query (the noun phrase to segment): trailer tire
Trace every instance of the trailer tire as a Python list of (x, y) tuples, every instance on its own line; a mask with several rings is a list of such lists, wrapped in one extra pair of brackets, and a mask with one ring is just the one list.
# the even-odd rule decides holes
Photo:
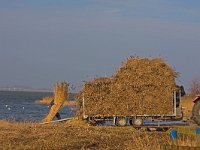
[(196, 123), (199, 125), (200, 125), (200, 97), (195, 103), (192, 110), (192, 118), (195, 122)]
[(134, 120), (133, 124), (136, 126), (142, 126), (143, 124), (143, 119), (142, 118), (138, 118)]
[(115, 125), (120, 126), (126, 126), (127, 122), (127, 121), (125, 117), (117, 117), (115, 121)]

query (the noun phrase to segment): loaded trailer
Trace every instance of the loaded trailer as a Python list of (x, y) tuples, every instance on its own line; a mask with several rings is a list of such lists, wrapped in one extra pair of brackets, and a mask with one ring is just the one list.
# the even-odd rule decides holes
[[(80, 107), (80, 113), (83, 117), (83, 119), (94, 124), (101, 122), (111, 121), (113, 125), (120, 126), (132, 125), (135, 127), (145, 126), (149, 120), (158, 122), (158, 126), (160, 122), (175, 121), (171, 124), (174, 125), (177, 120), (181, 121), (183, 117), (181, 101), (181, 97), (185, 94), (184, 90), (182, 86), (176, 86), (176, 80), (174, 80), (178, 77), (178, 73), (162, 59), (160, 58), (151, 59), (147, 58), (142, 58), (135, 56), (137, 57), (131, 57), (122, 63), (122, 65), (111, 77), (107, 77), (99, 78), (86, 82), (77, 97)], [(193, 115), (194, 121), (198, 124), (200, 124), (200, 104), (199, 100), (195, 100), (195, 105), (193, 111)]]
[[(168, 112), (167, 115), (165, 110), (164, 109), (162, 114), (162, 112), (158, 114), (151, 114), (143, 113), (137, 114), (139, 113), (134, 113), (134, 110), (132, 110), (130, 114), (112, 114), (108, 115), (102, 114), (90, 114), (87, 110), (91, 108), (87, 108), (87, 98), (83, 97), (82, 101), (83, 119), (88, 121), (89, 123), (93, 124), (104, 123), (107, 121), (111, 121), (113, 125), (120, 126), (122, 126), (131, 125), (135, 127), (150, 126), (168, 126), (177, 124), (178, 125), (186, 125), (186, 123), (177, 122), (182, 120), (183, 116), (182, 108), (181, 103), (181, 96), (183, 96), (184, 91), (183, 91), (180, 89), (179, 89), (172, 94), (171, 102), (172, 104), (171, 111)], [(102, 103), (98, 103), (100, 104), (99, 107), (100, 108)], [(171, 123), (168, 122), (171, 121), (175, 121)], [(156, 107), (152, 109), (157, 109)], [(114, 104), (113, 107), (115, 107)], [(111, 110), (110, 110), (111, 112), (113, 111)], [(149, 111), (144, 111), (147, 112)]]

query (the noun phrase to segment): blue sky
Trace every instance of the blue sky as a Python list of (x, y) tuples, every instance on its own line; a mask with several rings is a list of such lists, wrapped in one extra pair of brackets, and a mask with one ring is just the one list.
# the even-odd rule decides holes
[(187, 87), (192, 79), (196, 78), (200, 78), (200, 67), (199, 63), (200, 47), (200, 0), (147, 0), (143, 1), (139, 0), (44, 0), (0, 0), (0, 68), (1, 72), (0, 85), (25, 85), (35, 87), (39, 87), (50, 88), (53, 83), (62, 80), (66, 80), (78, 87), (82, 84), (82, 81), (91, 79), (97, 76), (111, 76), (119, 66), (121, 62), (131, 55), (138, 55), (144, 57), (162, 57), (178, 71), (182, 76), (177, 80), (178, 84), (182, 84)]

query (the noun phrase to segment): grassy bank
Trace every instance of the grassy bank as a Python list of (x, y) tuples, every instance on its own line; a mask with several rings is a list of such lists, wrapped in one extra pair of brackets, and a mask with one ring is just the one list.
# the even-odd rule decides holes
[[(66, 149), (70, 150), (71, 149), (103, 149), (101, 150), (108, 149), (125, 149), (146, 150), (153, 149), (160, 150), (160, 144), (171, 144), (168, 132), (159, 133), (157, 132), (148, 132), (135, 130), (133, 127), (111, 127), (89, 126), (82, 122), (77, 121), (73, 121), (66, 123), (44, 125), (29, 123), (9, 123), (5, 121), (0, 121), (0, 141), (1, 149), (16, 149), (20, 150), (25, 149), (53, 149), (57, 150)], [(182, 138), (178, 141), (180, 145), (189, 146), (195, 146), (194, 135), (190, 134), (186, 135), (182, 134)], [(180, 129), (183, 133), (186, 129)], [(191, 128), (186, 130), (191, 131)]]

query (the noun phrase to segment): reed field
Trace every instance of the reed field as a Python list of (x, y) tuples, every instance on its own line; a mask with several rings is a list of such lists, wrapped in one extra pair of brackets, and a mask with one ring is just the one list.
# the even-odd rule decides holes
[[(88, 150), (93, 149), (106, 150), (120, 150), (124, 149), (129, 150), (148, 150), (152, 149), (159, 150), (161, 145), (171, 145), (172, 143), (169, 136), (169, 132), (148, 132), (144, 131), (136, 130), (132, 127), (123, 127), (101, 126), (89, 126), (85, 123), (78, 121), (73, 121), (64, 123), (41, 125), (37, 123), (9, 123), (5, 121), (0, 121), (0, 149), (8, 150), (12, 149), (21, 150), (26, 150), (31, 149), (36, 150), (40, 149), (69, 150), (87, 149)], [(194, 127), (188, 127), (180, 129), (181, 133), (178, 142), (179, 145), (186, 146), (196, 146), (195, 140), (195, 136), (193, 133)], [(187, 134), (181, 134), (185, 131), (191, 131)]]

